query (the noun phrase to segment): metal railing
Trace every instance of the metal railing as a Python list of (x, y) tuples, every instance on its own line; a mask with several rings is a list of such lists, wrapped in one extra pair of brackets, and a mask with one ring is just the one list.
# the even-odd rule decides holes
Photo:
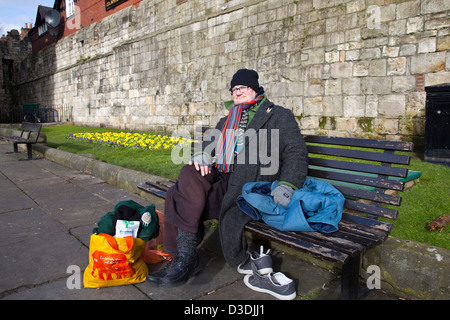
[(18, 106), (0, 107), (0, 123), (20, 123), (24, 121), (31, 122), (45, 123), (50, 122), (67, 122), (73, 120), (72, 113), (73, 107), (67, 103), (62, 105), (51, 106), (44, 106), (34, 110), (30, 112), (24, 112), (23, 108), (22, 106)]

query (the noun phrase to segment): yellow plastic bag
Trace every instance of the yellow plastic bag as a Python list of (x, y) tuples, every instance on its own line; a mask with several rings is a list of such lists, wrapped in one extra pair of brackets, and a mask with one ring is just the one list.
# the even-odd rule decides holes
[(83, 280), (85, 288), (93, 288), (131, 284), (145, 281), (148, 271), (147, 265), (140, 258), (147, 241), (137, 238), (128, 237), (120, 238), (116, 238), (110, 235), (109, 234), (92, 234), (90, 239), (89, 256), (89, 264), (85, 270)]

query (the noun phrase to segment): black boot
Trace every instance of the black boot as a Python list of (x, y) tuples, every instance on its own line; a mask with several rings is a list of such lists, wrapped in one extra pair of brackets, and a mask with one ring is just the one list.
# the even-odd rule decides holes
[[(175, 253), (173, 258), (168, 262), (166, 262), (164, 266), (160, 269), (152, 272), (148, 274), (147, 279), (150, 283), (150, 285), (155, 286), (159, 286), (160, 280), (168, 274), (172, 269), (175, 263), (179, 259), (175, 260), (176, 252)], [(194, 235), (196, 236), (195, 247), (196, 247), (200, 244), (203, 239), (205, 229), (202, 223), (199, 227), (198, 233)], [(187, 251), (193, 251), (189, 248), (193, 245), (191, 244), (184, 245), (184, 247), (188, 248)], [(180, 245), (183, 247), (183, 243), (187, 241), (180, 238)], [(188, 233), (187, 238), (185, 235), (183, 239), (190, 238), (190, 236)], [(196, 266), (197, 270), (200, 267)], [(177, 237), (177, 243), (179, 238)], [(181, 233), (186, 232), (185, 230)], [(197, 272), (201, 270), (199, 269)], [(192, 240), (193, 242), (193, 237)]]
[(173, 262), (174, 262), (174, 258), (173, 257), (170, 261), (165, 263), (164, 267), (156, 271), (152, 272), (147, 275), (147, 281), (149, 281), (151, 286), (159, 286), (159, 281), (171, 270)]
[(177, 244), (178, 248), (178, 252), (172, 259), (168, 265), (166, 270), (162, 270), (160, 275), (164, 275), (159, 280), (159, 286), (164, 287), (175, 287), (180, 286), (186, 283), (190, 277), (198, 273), (201, 269), (196, 249), (196, 247), (198, 240), (197, 234), (178, 229)]

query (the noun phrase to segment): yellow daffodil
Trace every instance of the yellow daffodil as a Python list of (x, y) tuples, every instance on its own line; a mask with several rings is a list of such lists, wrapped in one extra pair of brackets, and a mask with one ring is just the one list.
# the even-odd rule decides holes
[(177, 144), (190, 144), (195, 141), (188, 137), (171, 136), (163, 134), (153, 134), (134, 132), (97, 132), (93, 133), (73, 133), (69, 134), (69, 138), (103, 144), (112, 146), (125, 147), (138, 148), (156, 150), (164, 149), (165, 150), (174, 148)]

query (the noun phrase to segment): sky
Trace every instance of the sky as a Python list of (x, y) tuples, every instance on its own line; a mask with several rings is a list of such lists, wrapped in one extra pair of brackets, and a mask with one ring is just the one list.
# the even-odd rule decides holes
[(17, 29), (20, 33), (20, 28), (24, 27), (26, 23), (30, 24), (31, 23), (34, 27), (37, 11), (38, 6), (41, 5), (49, 7), (53, 7), (55, 0), (0, 0), (0, 36), (4, 34), (13, 29)]

